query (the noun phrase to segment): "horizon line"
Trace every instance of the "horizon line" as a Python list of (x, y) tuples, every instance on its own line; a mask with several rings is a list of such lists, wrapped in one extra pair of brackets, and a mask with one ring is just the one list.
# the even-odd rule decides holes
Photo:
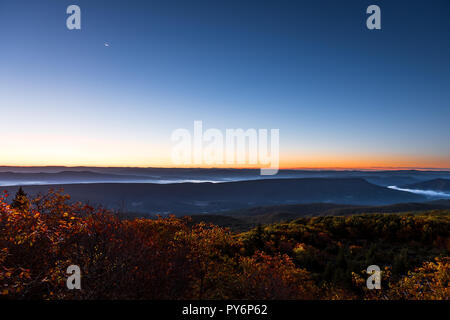
[[(106, 165), (102, 166), (96, 165), (92, 166), (86, 165), (0, 165), (0, 168), (49, 168), (53, 167), (62, 168), (126, 168), (149, 169), (191, 169), (214, 170), (260, 170), (260, 167), (188, 167), (154, 166), (110, 166)], [(393, 171), (450, 171), (450, 168), (422, 167), (385, 167), (379, 166), (381, 167), (287, 167), (279, 168), (279, 170), (294, 170), (317, 171)]]

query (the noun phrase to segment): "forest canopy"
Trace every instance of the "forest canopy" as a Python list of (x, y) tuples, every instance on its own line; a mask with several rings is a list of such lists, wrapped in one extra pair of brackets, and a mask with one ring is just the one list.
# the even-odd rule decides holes
[[(442, 210), (415, 214), (375, 214), (302, 218), (290, 222), (259, 226), (248, 231), (239, 233), (211, 224), (190, 222), (189, 217), (181, 218), (170, 216), (153, 219), (138, 218), (128, 219), (107, 210), (69, 201), (70, 196), (56, 190), (30, 200), (22, 189), (11, 202), (5, 193), (0, 198), (0, 296), (11, 299), (449, 299), (449, 273), (449, 211)], [(382, 270), (380, 290), (367, 290), (365, 269), (370, 265), (378, 265)], [(81, 290), (69, 290), (66, 285), (68, 275), (66, 271), (69, 265), (78, 265), (81, 272)]]

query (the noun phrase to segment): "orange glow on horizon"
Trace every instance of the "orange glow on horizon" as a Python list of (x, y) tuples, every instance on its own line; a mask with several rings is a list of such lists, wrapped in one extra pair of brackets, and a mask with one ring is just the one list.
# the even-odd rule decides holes
[[(261, 168), (257, 165), (232, 165), (228, 164), (214, 165), (200, 165), (196, 164), (180, 166), (173, 164), (171, 160), (171, 145), (152, 143), (135, 140), (118, 140), (103, 138), (64, 136), (57, 136), (37, 134), (33, 136), (21, 134), (11, 135), (4, 137), (0, 154), (0, 166), (60, 166), (73, 167), (77, 166), (94, 167), (133, 167), (190, 168)], [(343, 151), (326, 152), (306, 150), (294, 152), (280, 152), (280, 169), (305, 169), (318, 170), (323, 169), (346, 170), (356, 169), (361, 170), (392, 170), (405, 169), (450, 170), (450, 155), (393, 154), (385, 153), (363, 153)]]
[[(331, 158), (333, 160), (304, 161), (281, 161), (280, 169), (303, 170), (450, 170), (450, 163), (440, 162), (425, 162), (412, 164), (411, 161), (379, 162), (353, 161), (345, 162), (337, 161)], [(162, 160), (145, 162), (135, 161), (124, 162), (120, 161), (79, 161), (9, 161), (5, 162), (0, 160), (0, 166), (25, 167), (41, 166), (46, 167), (58, 166), (65, 167), (125, 167), (148, 168), (199, 168), (210, 169), (214, 168), (243, 169), (259, 169), (267, 166), (249, 165), (231, 165), (227, 164), (219, 165), (173, 165)]]

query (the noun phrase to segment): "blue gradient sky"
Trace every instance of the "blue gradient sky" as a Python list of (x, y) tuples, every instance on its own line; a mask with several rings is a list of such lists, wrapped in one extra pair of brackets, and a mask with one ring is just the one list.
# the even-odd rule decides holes
[[(371, 1), (357, 0), (335, 1), (312, 0), (304, 1), (135, 1), (65, 0), (39, 1), (0, 0), (0, 100), (2, 148), (0, 152), (0, 165), (99, 165), (170, 166), (171, 132), (178, 128), (192, 129), (194, 120), (203, 120), (204, 128), (280, 128), (281, 166), (286, 167), (385, 167), (450, 168), (450, 25), (448, 0), (420, 1)], [(365, 26), (367, 5), (378, 4), (382, 11), (382, 31), (368, 31)], [(71, 4), (80, 5), (82, 12), (82, 30), (72, 32), (66, 28), (66, 7)]]

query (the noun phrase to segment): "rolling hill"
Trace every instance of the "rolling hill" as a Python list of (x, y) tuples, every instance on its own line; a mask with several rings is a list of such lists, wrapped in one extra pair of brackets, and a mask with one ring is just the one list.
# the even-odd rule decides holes
[(433, 212), (439, 210), (450, 211), (450, 200), (440, 200), (421, 203), (400, 203), (391, 205), (379, 206), (367, 206), (347, 205), (328, 203), (319, 203), (288, 205), (268, 206), (248, 208), (215, 214), (195, 215), (191, 216), (194, 222), (202, 222), (211, 223), (238, 231), (243, 231), (260, 224), (268, 224), (292, 221), (299, 218), (317, 216), (343, 216), (363, 214), (377, 214), (381, 213), (385, 214), (400, 213), (421, 213), (427, 211)]
[[(304, 179), (278, 179), (256, 180), (220, 183), (186, 183), (164, 184), (142, 183), (107, 183), (52, 185), (26, 186), (24, 191), (30, 194), (45, 193), (50, 188), (64, 188), (65, 192), (71, 195), (73, 200), (86, 201), (94, 205), (101, 205), (114, 209), (133, 212), (153, 214), (163, 214), (167, 213), (182, 214), (221, 212), (258, 206), (310, 203), (334, 203), (360, 205), (385, 205), (404, 202), (421, 202), (427, 200), (423, 196), (401, 191), (393, 190), (372, 184), (360, 178), (339, 179), (329, 178), (306, 178)], [(18, 187), (5, 187), (13, 195)]]

